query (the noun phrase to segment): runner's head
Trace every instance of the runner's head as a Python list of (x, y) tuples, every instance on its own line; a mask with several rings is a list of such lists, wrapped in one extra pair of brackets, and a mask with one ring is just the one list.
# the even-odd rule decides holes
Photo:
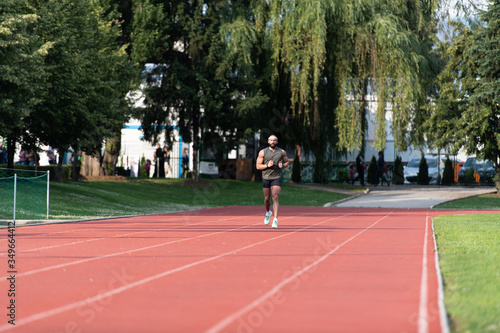
[(278, 141), (278, 139), (275, 135), (271, 135), (268, 139), (269, 146), (274, 149), (277, 145)]

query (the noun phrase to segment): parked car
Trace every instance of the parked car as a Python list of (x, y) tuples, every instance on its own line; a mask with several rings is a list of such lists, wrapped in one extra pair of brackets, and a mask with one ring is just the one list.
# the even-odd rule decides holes
[[(414, 158), (404, 167), (404, 184), (416, 184), (418, 179), (419, 167), (421, 159), (420, 157)], [(437, 165), (438, 158), (433, 156), (425, 157), (428, 168), (429, 184), (438, 184), (438, 163)], [(441, 165), (439, 168), (439, 179), (441, 178), (444, 169), (444, 165), (446, 158), (441, 158)]]
[(479, 179), (474, 180), (483, 183), (493, 183), (493, 179), (495, 175), (495, 170), (494, 165), (491, 161), (487, 160), (478, 159), (474, 157), (469, 157), (466, 161), (463, 166), (460, 170), (458, 174), (458, 183), (466, 183), (467, 181), (466, 176), (467, 170), (473, 169), (478, 176), (479, 174)]

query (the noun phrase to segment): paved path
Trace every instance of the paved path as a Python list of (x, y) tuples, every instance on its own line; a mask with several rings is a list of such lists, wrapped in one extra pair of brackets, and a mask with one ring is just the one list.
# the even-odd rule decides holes
[(448, 186), (413, 186), (404, 185), (378, 186), (369, 186), (367, 193), (334, 189), (326, 187), (310, 185), (299, 185), (311, 188), (327, 190), (352, 195), (349, 199), (326, 204), (327, 207), (355, 207), (378, 208), (431, 208), (437, 205), (445, 202), (477, 195), (493, 193), (497, 190), (492, 186), (470, 187)]
[(392, 208), (431, 208), (437, 205), (445, 202), (468, 197), (495, 192), (495, 187), (479, 187), (475, 188), (465, 187), (453, 187), (407, 186), (393, 186), (389, 187), (371, 187), (369, 194), (360, 195), (348, 200), (332, 205), (338, 207), (369, 207)]

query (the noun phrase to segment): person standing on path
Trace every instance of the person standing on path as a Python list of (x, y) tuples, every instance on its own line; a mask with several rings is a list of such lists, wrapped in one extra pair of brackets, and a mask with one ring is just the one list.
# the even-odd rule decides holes
[[(268, 225), (271, 219), (271, 215), (274, 213), (272, 228), (278, 228), (278, 219), (279, 197), (281, 190), (281, 181), (282, 169), (288, 167), (289, 161), (285, 151), (277, 146), (278, 142), (278, 138), (274, 135), (271, 135), (268, 139), (269, 147), (263, 149), (259, 152), (256, 164), (257, 170), (262, 170), (264, 200), (266, 212), (264, 224)], [(271, 195), (273, 202), (273, 211), (270, 210), (271, 202)]]
[(377, 167), (376, 182), (377, 182), (375, 186), (377, 186), (380, 178), (381, 185), (383, 186), (384, 181), (386, 182), (388, 187), (390, 185), (388, 181), (385, 176), (385, 174), (387, 171), (387, 165), (385, 162), (384, 155), (382, 151), (379, 151), (378, 156), (379, 154), (379, 158), (377, 162)]
[(154, 177), (163, 178), (165, 178), (165, 169), (164, 164), (165, 158), (164, 151), (161, 147), (159, 143), (158, 142), (157, 147), (157, 148), (154, 153), (155, 163), (155, 173)]

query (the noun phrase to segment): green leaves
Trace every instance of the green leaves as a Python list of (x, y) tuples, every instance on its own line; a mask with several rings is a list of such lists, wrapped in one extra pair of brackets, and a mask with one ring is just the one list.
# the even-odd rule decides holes
[(496, 134), (500, 125), (500, 109), (498, 105), (500, 90), (500, 79), (498, 75), (500, 68), (500, 46), (498, 42), (500, 23), (498, 17), (500, 13), (500, 5), (494, 2), (481, 17), (484, 21), (468, 25), (458, 22), (453, 22), (455, 35), (451, 43), (444, 48), (443, 55), (448, 62), (439, 77), (439, 84), (441, 93), (430, 121), (431, 128), (438, 129), (437, 135), (441, 138), (435, 141), (441, 145), (452, 144), (455, 150), (463, 147), (470, 154), (474, 154), (495, 161), (500, 155), (500, 146)]

